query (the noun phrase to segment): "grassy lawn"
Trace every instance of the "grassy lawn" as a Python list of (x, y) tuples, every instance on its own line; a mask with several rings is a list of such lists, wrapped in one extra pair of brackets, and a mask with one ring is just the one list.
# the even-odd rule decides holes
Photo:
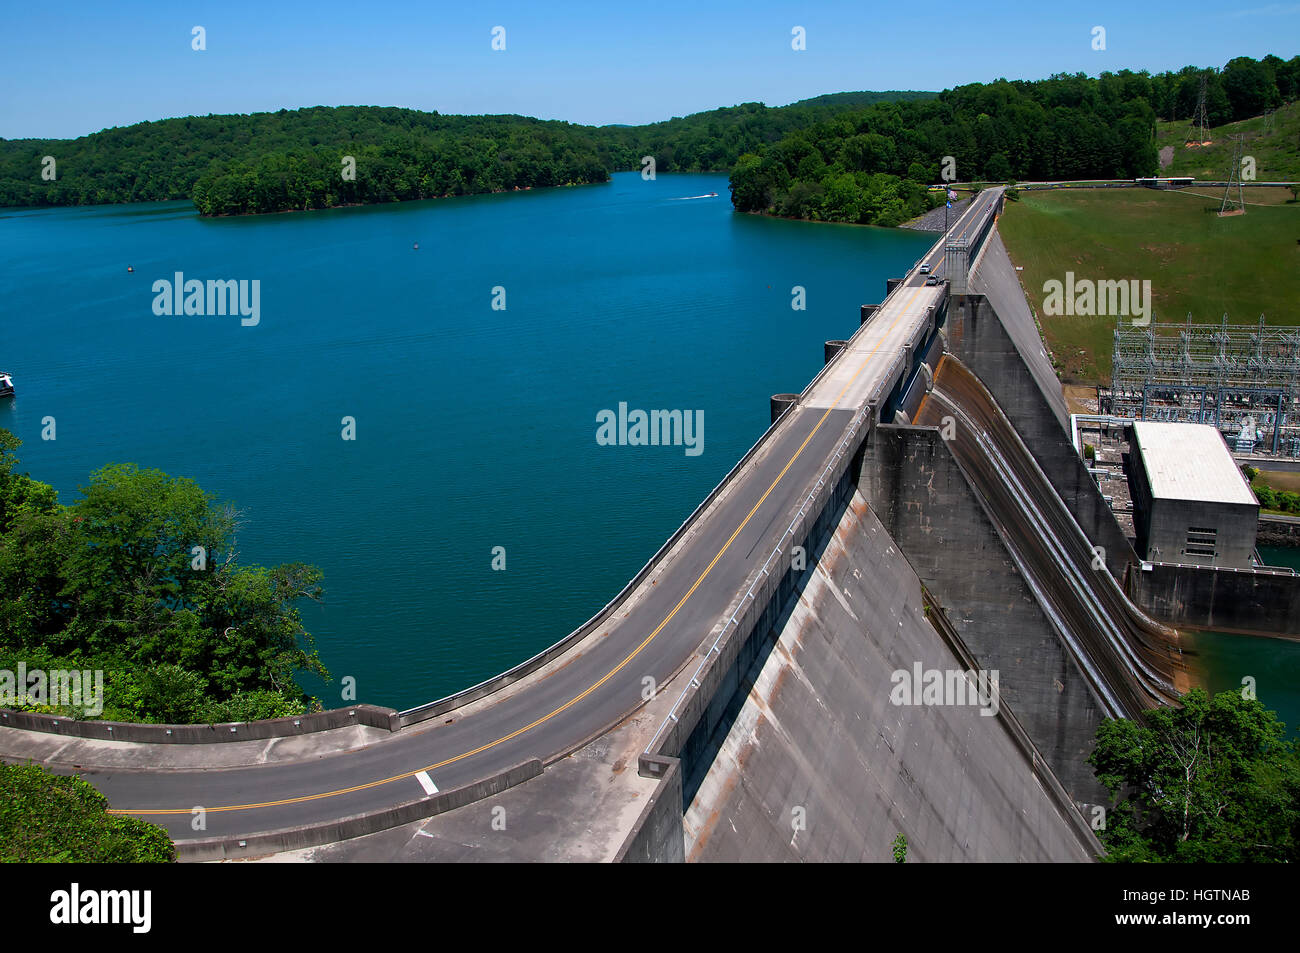
[(1230, 165), (1234, 156), (1234, 145), (1229, 135), (1244, 134), (1243, 155), (1252, 155), (1256, 160), (1256, 181), (1300, 181), (1300, 100), (1278, 109), (1273, 118), (1271, 131), (1266, 134), (1264, 117), (1256, 117), (1211, 129), (1212, 146), (1187, 148), (1183, 145), (1188, 127), (1187, 121), (1157, 122), (1157, 148), (1173, 146), (1173, 162), (1158, 175), (1191, 176), (1212, 181), (1228, 181)]
[[(1295, 204), (1295, 196), (1289, 188), (1275, 187), (1251, 187), (1242, 190), (1242, 197), (1248, 208), (1255, 206), (1273, 206)], [(1224, 191), (1223, 187), (1192, 187), (1178, 190), (1172, 194), (1189, 195), (1213, 200), (1217, 208), (1222, 201)], [(1236, 195), (1235, 189), (1233, 195), (1234, 199)]]
[(1300, 473), (1284, 471), (1261, 471), (1252, 483), (1253, 488), (1265, 486), (1281, 491), (1300, 492)]
[[(1068, 270), (1078, 279), (1150, 279), (1155, 321), (1184, 321), (1190, 311), (1193, 321), (1218, 323), (1227, 312), (1231, 324), (1252, 324), (1263, 314), (1270, 324), (1300, 325), (1300, 203), (1250, 206), (1246, 215), (1222, 218), (1214, 214), (1222, 199), (1144, 189), (1021, 192), (1019, 202), (1009, 202), (998, 226), (1015, 264), (1023, 267), (1020, 280), (1043, 328), (1047, 344), (1065, 381), (1109, 383), (1115, 317), (1044, 316), (1044, 281), (1063, 281)], [(1247, 194), (1247, 202), (1266, 200)]]
[[(1249, 481), (1251, 487), (1258, 497), (1261, 490), (1270, 489), (1276, 493), (1300, 493), (1300, 473), (1285, 471), (1268, 471), (1260, 470), (1254, 479)], [(1295, 511), (1289, 511), (1261, 506), (1261, 513), (1284, 516), (1295, 517), (1300, 514)]]

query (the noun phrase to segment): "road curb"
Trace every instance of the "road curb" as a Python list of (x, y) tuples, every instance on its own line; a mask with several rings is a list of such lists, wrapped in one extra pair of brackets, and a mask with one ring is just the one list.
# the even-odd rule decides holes
[(242, 837), (223, 837), (175, 841), (178, 861), (199, 862), (221, 860), (242, 860), (264, 855), (324, 845), (390, 829), (456, 809), (497, 794), (542, 774), (544, 769), (539, 759), (531, 759), (488, 778), (451, 790), (379, 810), (326, 821), (256, 833)]

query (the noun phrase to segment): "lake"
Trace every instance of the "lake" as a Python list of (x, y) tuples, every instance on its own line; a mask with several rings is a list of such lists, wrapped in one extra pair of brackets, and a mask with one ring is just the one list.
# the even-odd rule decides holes
[[(14, 373), (17, 399), (0, 403), (0, 425), (22, 438), (21, 467), (71, 500), (96, 467), (126, 461), (187, 477), (243, 512), (239, 557), (250, 563), (310, 562), (324, 569), (325, 602), (302, 610), (334, 683), (304, 685), (329, 707), (339, 706), (341, 678), (354, 677), (359, 701), (404, 708), (462, 689), (531, 656), (581, 624), (621, 588), (768, 426), (770, 394), (801, 390), (822, 365), (823, 340), (847, 337), (858, 325), (859, 305), (882, 300), (886, 278), (902, 274), (935, 238), (916, 232), (762, 219), (732, 212), (725, 175), (622, 175), (603, 185), (261, 217), (201, 221), (189, 203), (0, 212), (1, 369)], [(704, 424), (693, 446), (610, 446), (597, 443), (597, 415), (626, 408), (679, 410)], [(256, 322), (236, 314), (156, 314), (154, 282), (173, 282), (181, 280), (257, 282)], [(56, 440), (41, 440), (44, 417), (56, 418)], [(791, 308), (800, 287), (807, 309)]]

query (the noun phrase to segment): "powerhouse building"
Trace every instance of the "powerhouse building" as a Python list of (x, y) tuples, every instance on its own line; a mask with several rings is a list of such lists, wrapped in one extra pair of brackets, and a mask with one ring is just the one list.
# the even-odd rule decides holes
[(1135, 458), (1132, 462), (1134, 518), (1138, 549), (1148, 561), (1252, 569), (1260, 506), (1217, 428), (1204, 424), (1134, 421), (1133, 430)]

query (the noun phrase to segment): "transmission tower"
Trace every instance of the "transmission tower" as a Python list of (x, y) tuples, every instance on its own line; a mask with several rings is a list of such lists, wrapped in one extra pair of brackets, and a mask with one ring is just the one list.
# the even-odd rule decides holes
[[(1234, 157), (1229, 172), (1229, 178), (1219, 213), (1220, 216), (1231, 214), (1244, 214), (1246, 210), (1242, 192), (1241, 171), (1241, 161), (1244, 138), (1244, 134), (1240, 134), (1229, 137), (1234, 141)], [(1235, 183), (1236, 189), (1236, 199), (1230, 197)]]
[(1206, 106), (1208, 79), (1208, 74), (1201, 74), (1198, 101), (1187, 131), (1184, 146), (1194, 145), (1199, 146), (1209, 141), (1209, 127)]

